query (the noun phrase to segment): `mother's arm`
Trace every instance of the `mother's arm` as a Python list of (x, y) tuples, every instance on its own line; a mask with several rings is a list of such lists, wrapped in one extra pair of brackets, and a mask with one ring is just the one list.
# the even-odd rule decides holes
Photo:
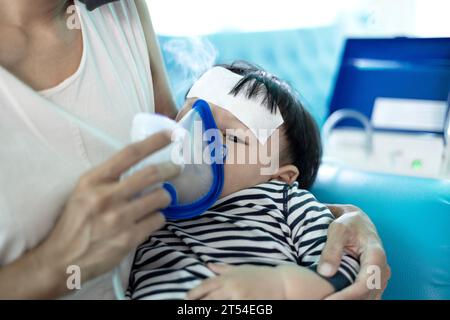
[[(327, 205), (330, 210), (336, 218), (329, 227), (328, 234), (328, 238), (324, 249), (322, 253), (318, 269), (319, 273), (325, 276), (330, 276), (334, 275), (340, 264), (341, 257), (344, 250), (352, 253), (360, 258), (361, 268), (356, 280), (354, 284), (339, 292), (335, 293), (328, 297), (330, 299), (380, 299), (390, 277), (391, 273), (382, 244), (381, 240), (374, 225), (370, 219), (362, 210), (355, 206), (351, 205)], [(369, 289), (368, 285), (370, 278), (373, 274), (372, 270), (373, 266), (378, 266), (380, 271), (380, 288)]]
[(65, 270), (65, 266), (59, 263), (59, 259), (52, 257), (51, 261), (44, 261), (45, 253), (44, 246), (40, 246), (30, 250), (15, 261), (5, 266), (0, 266), (0, 299), (30, 299), (37, 298), (44, 299), (57, 297), (68, 293), (68, 289), (66, 285), (67, 274), (60, 270)]
[(135, 0), (135, 2), (143, 28), (149, 54), (155, 103), (155, 112), (162, 114), (174, 119), (177, 113), (177, 109), (170, 90), (169, 83), (158, 40), (153, 28), (147, 6), (144, 0)]
[(5, 266), (0, 266), (0, 299), (38, 299), (59, 297), (70, 292), (66, 280), (68, 276), (66, 272), (69, 266), (79, 266), (81, 284), (111, 270), (122, 261), (124, 257), (153, 232), (164, 225), (164, 217), (159, 211), (170, 203), (170, 198), (166, 191), (160, 188), (139, 197), (134, 196), (152, 185), (156, 185), (179, 174), (179, 168), (170, 163), (149, 166), (125, 179), (120, 179), (121, 175), (133, 165), (170, 143), (171, 137), (170, 132), (161, 132), (141, 141), (128, 146), (103, 163), (91, 169), (81, 177), (67, 201), (59, 218), (48, 236), (36, 247), (30, 250), (17, 260)]

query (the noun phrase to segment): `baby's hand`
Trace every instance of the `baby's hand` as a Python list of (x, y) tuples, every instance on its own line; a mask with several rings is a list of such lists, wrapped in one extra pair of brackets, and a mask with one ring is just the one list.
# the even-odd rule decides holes
[(282, 271), (280, 268), (255, 266), (246, 265), (240, 266), (233, 266), (222, 264), (208, 264), (209, 268), (218, 275), (203, 281), (200, 285), (188, 292), (187, 299), (218, 300), (226, 300), (230, 299), (234, 300), (281, 299), (286, 299)]

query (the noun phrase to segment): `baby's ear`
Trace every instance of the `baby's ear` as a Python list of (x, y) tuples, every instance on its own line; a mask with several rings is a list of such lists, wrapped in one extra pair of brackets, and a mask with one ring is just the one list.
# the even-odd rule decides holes
[(271, 179), (276, 179), (284, 182), (290, 184), (294, 183), (297, 179), (299, 175), (299, 171), (297, 167), (293, 165), (289, 164), (290, 165), (286, 165), (279, 168), (276, 173), (272, 175)]

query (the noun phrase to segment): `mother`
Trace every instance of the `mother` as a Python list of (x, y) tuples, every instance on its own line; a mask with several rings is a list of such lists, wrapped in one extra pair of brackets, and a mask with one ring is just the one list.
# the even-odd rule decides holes
[[(133, 114), (141, 111), (156, 112), (174, 116), (176, 110), (170, 92), (156, 37), (153, 31), (144, 0), (119, 1), (88, 12), (108, 0), (74, 1), (77, 11), (71, 11), (73, 1), (53, 0), (0, 0), (0, 215), (0, 298), (47, 298), (60, 297), (71, 293), (66, 283), (68, 266), (80, 266), (83, 288), (75, 293), (78, 298), (112, 298), (110, 270), (151, 233), (164, 225), (164, 219), (159, 210), (169, 204), (169, 196), (161, 189), (137, 199), (130, 197), (145, 187), (176, 175), (179, 170), (176, 166), (165, 164), (149, 167), (144, 173), (119, 182), (120, 174), (142, 158), (167, 144), (171, 140), (167, 133), (157, 134), (142, 142), (128, 146), (117, 152), (115, 146), (126, 144)], [(339, 217), (330, 227), (329, 238), (321, 259), (321, 271), (325, 274), (333, 273), (345, 248), (361, 255), (362, 267), (357, 283), (331, 297), (338, 298), (379, 298), (390, 275), (381, 243), (373, 225), (364, 213), (352, 206), (329, 206), (333, 213)], [(364, 267), (375, 263), (382, 268), (383, 287), (379, 290), (369, 290), (366, 285), (367, 272)], [(75, 14), (78, 23), (69, 23)]]

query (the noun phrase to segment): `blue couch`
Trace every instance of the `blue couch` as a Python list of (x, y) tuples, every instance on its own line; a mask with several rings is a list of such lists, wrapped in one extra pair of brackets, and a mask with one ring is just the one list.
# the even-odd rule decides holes
[[(385, 246), (392, 271), (392, 277), (384, 296), (385, 299), (450, 299), (450, 181), (425, 179), (368, 173), (347, 168), (331, 163), (325, 163), (321, 168), (312, 192), (322, 201), (328, 203), (351, 203), (360, 207), (371, 217), (378, 229)], [(307, 107), (320, 125), (324, 122), (344, 41), (338, 27), (256, 33), (228, 33), (212, 35), (205, 38), (219, 51), (216, 62), (227, 63), (237, 59), (244, 59), (260, 65), (266, 69), (289, 81), (301, 94)], [(174, 41), (184, 41), (180, 38), (160, 37), (161, 43), (173, 90), (180, 105), (186, 91), (194, 79), (186, 79), (186, 75), (192, 75), (173, 56), (173, 51), (164, 50)], [(195, 54), (191, 59), (197, 59)]]
[(358, 206), (366, 212), (375, 224), (383, 241), (392, 272), (392, 276), (384, 295), (384, 299), (450, 299), (450, 180), (442, 180), (408, 177), (384, 174), (367, 173), (331, 163), (324, 163), (321, 167), (315, 184), (312, 191), (320, 201), (327, 203), (350, 203)]

